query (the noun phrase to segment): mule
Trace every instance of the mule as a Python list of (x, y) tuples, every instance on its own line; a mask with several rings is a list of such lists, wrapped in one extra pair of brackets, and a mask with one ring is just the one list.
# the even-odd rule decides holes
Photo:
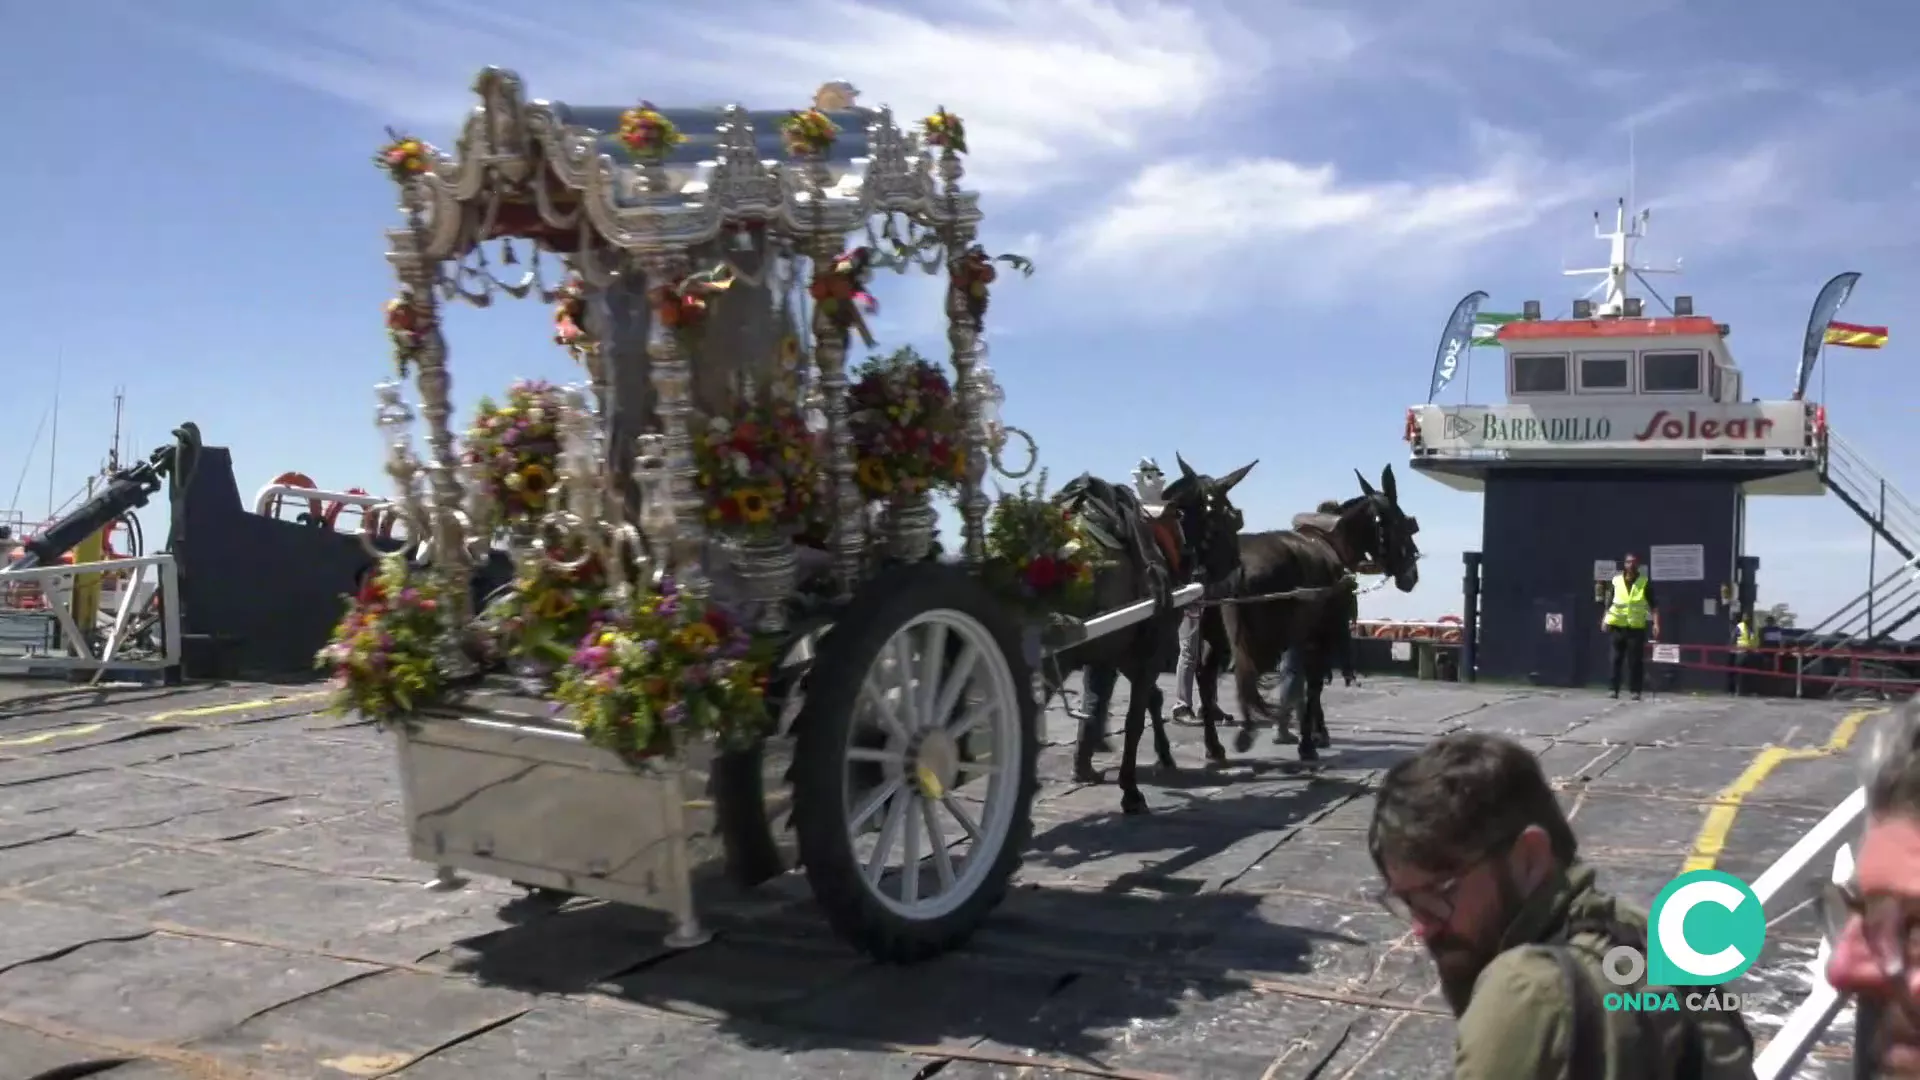
[[(1136, 625), (1068, 648), (1055, 655), (1051, 681), (1057, 686), (1071, 673), (1093, 664), (1112, 665), (1130, 685), (1118, 779), (1123, 813), (1142, 814), (1149, 808), (1137, 785), (1136, 760), (1148, 710), (1152, 713), (1156, 764), (1167, 773), (1177, 768), (1167, 736), (1157, 677), (1176, 648), (1180, 610), (1164, 604), (1172, 591), (1192, 581), (1215, 585), (1229, 579), (1238, 567), (1241, 514), (1231, 503), (1230, 492), (1258, 462), (1252, 462), (1217, 480), (1198, 474), (1176, 454), (1182, 475), (1164, 489), (1162, 511), (1149, 517), (1130, 489), (1085, 475), (1067, 486), (1057, 498), (1082, 521), (1084, 531), (1103, 548), (1111, 563), (1095, 573), (1092, 607), (1097, 612), (1113, 611), (1150, 598), (1162, 600), (1163, 608)], [(1095, 736), (1083, 725), (1076, 749), (1074, 773), (1077, 782), (1098, 783), (1103, 777), (1092, 765)]]
[[(1202, 615), (1203, 649), (1196, 677), (1206, 753), (1210, 762), (1225, 763), (1226, 755), (1215, 726), (1226, 719), (1217, 704), (1217, 681), (1230, 653), (1243, 714), (1235, 742), (1238, 752), (1250, 750), (1260, 721), (1274, 719), (1278, 743), (1293, 741), (1284, 716), (1271, 713), (1258, 690), (1259, 675), (1273, 670), (1290, 647), (1303, 646), (1303, 668), (1295, 677), (1306, 679), (1309, 710), (1316, 710), (1339, 619), (1347, 615), (1353, 594), (1349, 578), (1362, 573), (1387, 573), (1402, 592), (1410, 592), (1418, 583), (1417, 520), (1401, 511), (1393, 469), (1385, 467), (1378, 491), (1356, 470), (1363, 494), (1340, 504), (1338, 512), (1299, 515), (1294, 529), (1241, 535), (1234, 594)], [(1324, 740), (1324, 725), (1299, 741), (1301, 760), (1315, 760)], [(1267, 594), (1304, 593), (1294, 598), (1262, 600)]]

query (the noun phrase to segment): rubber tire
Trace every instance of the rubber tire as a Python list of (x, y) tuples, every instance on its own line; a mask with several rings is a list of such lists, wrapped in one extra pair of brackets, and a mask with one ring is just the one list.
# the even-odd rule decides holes
[[(1037, 789), (1038, 725), (1020, 624), (970, 573), (958, 566), (922, 563), (890, 567), (862, 586), (821, 642), (809, 677), (806, 701), (795, 724), (794, 799), (792, 816), (802, 864), (815, 897), (835, 933), (859, 951), (885, 963), (910, 964), (937, 957), (962, 945), (1003, 900), (1033, 835), (1032, 804)], [(860, 687), (881, 649), (912, 618), (934, 609), (953, 609), (980, 621), (1000, 646), (1019, 700), (1022, 750), (1016, 779), (1014, 816), (1002, 847), (977, 891), (947, 915), (930, 921), (908, 921), (879, 903), (864, 883), (864, 869), (848, 837), (843, 791), (844, 754)]]

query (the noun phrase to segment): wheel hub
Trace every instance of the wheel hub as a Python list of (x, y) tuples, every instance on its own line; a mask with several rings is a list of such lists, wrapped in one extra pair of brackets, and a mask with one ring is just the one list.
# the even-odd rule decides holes
[(936, 729), (920, 733), (909, 756), (912, 769), (914, 787), (922, 797), (938, 801), (951, 791), (959, 771), (960, 759), (958, 743), (948, 732)]

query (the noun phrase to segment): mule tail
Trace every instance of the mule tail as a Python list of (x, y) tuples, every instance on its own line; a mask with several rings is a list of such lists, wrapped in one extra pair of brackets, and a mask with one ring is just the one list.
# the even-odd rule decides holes
[(1249, 650), (1236, 649), (1234, 659), (1235, 688), (1245, 727), (1250, 729), (1259, 723), (1274, 722), (1282, 732), (1288, 729), (1290, 717), (1283, 700), (1281, 710), (1276, 711), (1269, 707), (1259, 689), (1260, 671), (1248, 655)]

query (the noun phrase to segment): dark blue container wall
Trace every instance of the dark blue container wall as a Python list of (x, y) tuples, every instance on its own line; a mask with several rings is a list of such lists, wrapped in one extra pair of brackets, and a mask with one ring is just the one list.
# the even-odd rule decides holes
[[(1722, 585), (1731, 583), (1742, 540), (1744, 500), (1737, 483), (1726, 479), (1626, 471), (1531, 471), (1489, 475), (1483, 500), (1483, 557), (1479, 675), (1563, 686), (1602, 685), (1608, 678), (1609, 640), (1600, 627), (1605, 605), (1594, 598), (1593, 563), (1634, 552), (1645, 562), (1652, 545), (1700, 544), (1704, 548), (1706, 581), (1655, 583), (1665, 643), (1721, 646), (1730, 643), (1730, 609), (1719, 602)], [(1649, 685), (1656, 689), (1725, 690), (1726, 674), (1648, 664)], [(1564, 634), (1546, 633), (1549, 613), (1563, 615)]]

